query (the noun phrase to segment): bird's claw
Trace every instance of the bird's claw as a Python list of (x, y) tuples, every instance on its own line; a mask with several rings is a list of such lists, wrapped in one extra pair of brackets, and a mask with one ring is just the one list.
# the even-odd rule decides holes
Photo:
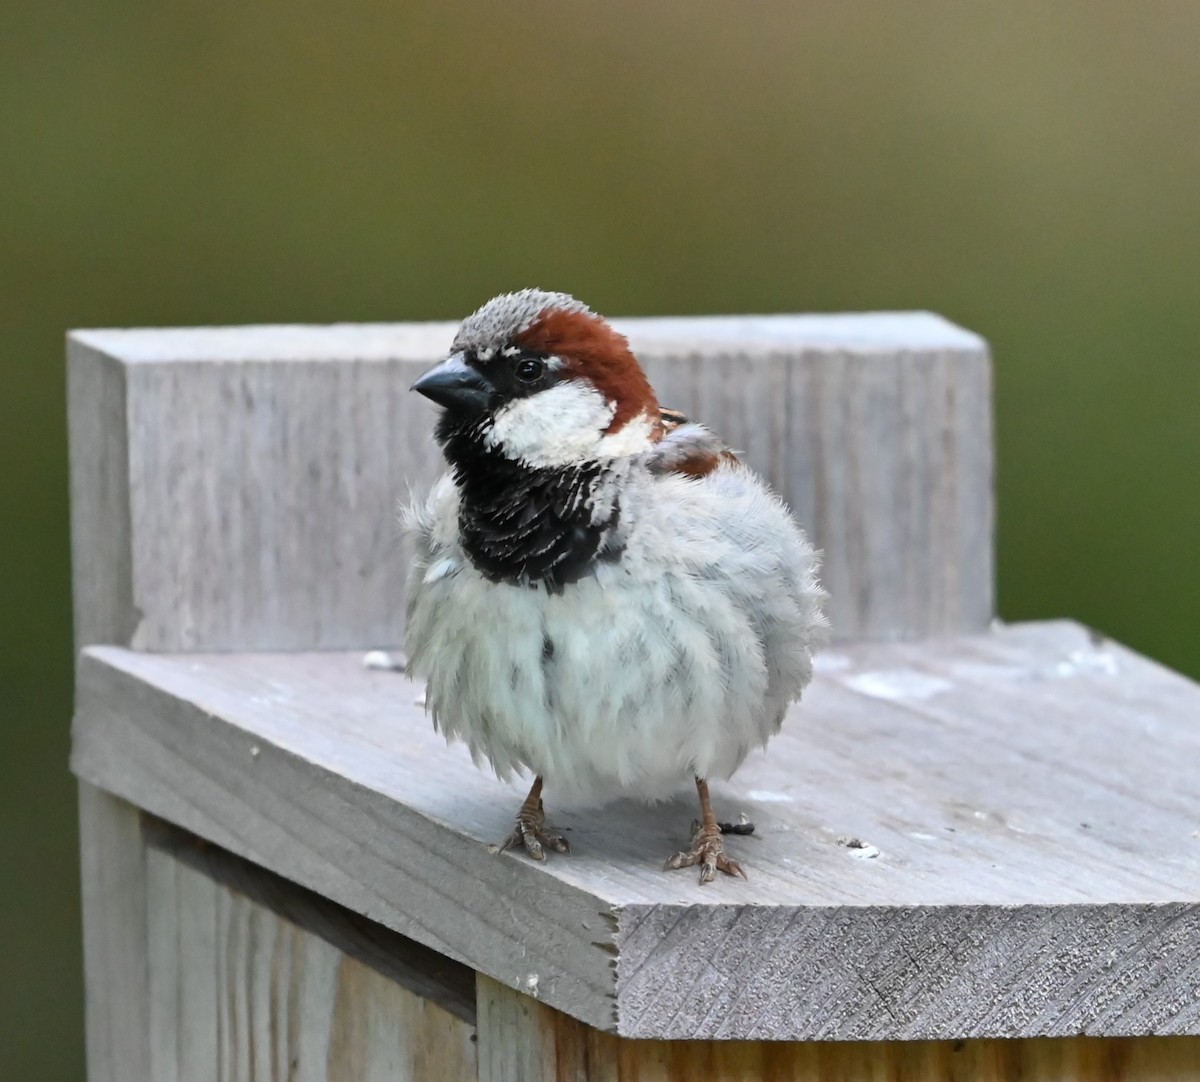
[(546, 826), (544, 813), (540, 807), (536, 809), (522, 808), (517, 817), (514, 829), (497, 848), (497, 852), (502, 852), (512, 848), (523, 848), (534, 860), (544, 861), (546, 847), (561, 854), (570, 852), (569, 842), (562, 834)]
[(671, 870), (700, 865), (700, 873), (699, 880), (701, 884), (712, 882), (717, 871), (732, 876), (748, 878), (739, 864), (728, 857), (724, 852), (720, 829), (711, 832), (702, 827), (696, 831), (690, 851), (678, 852), (668, 859), (664, 866), (664, 870)]

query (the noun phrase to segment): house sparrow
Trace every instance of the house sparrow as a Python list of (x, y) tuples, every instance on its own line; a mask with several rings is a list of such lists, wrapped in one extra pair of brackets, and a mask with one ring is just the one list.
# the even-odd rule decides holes
[(407, 509), (404, 522), (414, 550), (409, 575), (407, 646), (410, 673), (427, 681), (427, 707), (447, 739), (460, 738), (503, 779), (527, 770), (536, 777), (503, 848), (520, 847), (540, 861), (546, 848), (567, 853), (568, 841), (544, 822), (542, 782), (574, 796), (663, 799), (694, 779), (702, 811), (690, 848), (669, 858), (666, 868), (700, 865), (700, 882), (743, 871), (723, 850), (722, 829), (711, 807), (706, 779), (730, 776), (754, 746), (766, 744), (812, 675), (812, 652), (826, 637), (816, 553), (779, 499), (707, 429), (661, 406), (625, 339), (585, 305), (567, 294), (528, 289), (495, 297), (462, 323), (447, 359), (421, 376), (412, 387), (443, 408), (435, 433), (450, 468), (426, 498)]

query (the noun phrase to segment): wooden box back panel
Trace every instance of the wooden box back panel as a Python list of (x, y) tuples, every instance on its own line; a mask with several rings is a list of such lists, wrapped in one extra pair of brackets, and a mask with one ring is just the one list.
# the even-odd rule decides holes
[[(400, 645), (403, 634), (404, 558), (396, 511), (410, 490), (426, 487), (442, 468), (429, 404), (407, 390), (417, 375), (446, 353), (454, 324), (76, 331), (68, 344), (77, 643), (111, 643), (148, 651), (321, 649)], [(841, 640), (902, 638), (980, 630), (992, 617), (992, 546), (990, 370), (982, 340), (930, 314), (619, 320), (664, 401), (713, 427), (770, 479), (823, 549), (834, 636)]]

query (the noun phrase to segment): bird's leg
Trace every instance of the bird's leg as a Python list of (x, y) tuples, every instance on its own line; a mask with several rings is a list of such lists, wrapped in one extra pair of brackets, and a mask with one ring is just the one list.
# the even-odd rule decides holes
[(707, 783), (705, 779), (697, 777), (696, 784), (701, 806), (702, 819), (695, 831), (690, 850), (677, 853), (666, 861), (665, 870), (678, 869), (700, 864), (700, 884), (711, 882), (718, 870), (730, 875), (739, 875), (746, 878), (741, 866), (726, 856), (723, 849), (722, 836), (723, 831), (712, 809)]
[(542, 797), (543, 778), (537, 775), (527, 797), (518, 812), (514, 831), (498, 846), (498, 851), (516, 847), (523, 847), (531, 857), (539, 861), (545, 859), (544, 846), (562, 854), (570, 851), (569, 842), (559, 833), (546, 827)]

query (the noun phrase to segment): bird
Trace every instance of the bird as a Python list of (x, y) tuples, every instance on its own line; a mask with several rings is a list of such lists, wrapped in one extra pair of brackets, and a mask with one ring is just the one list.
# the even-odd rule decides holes
[(814, 653), (828, 637), (817, 552), (781, 500), (709, 428), (661, 405), (626, 338), (585, 304), (566, 293), (524, 289), (490, 299), (461, 323), (446, 358), (420, 376), (411, 388), (442, 409), (433, 431), (448, 468), (425, 497), (414, 498), (402, 514), (409, 543), (406, 642), (408, 672), (426, 683), (426, 708), (447, 740), (464, 740), (477, 764), (487, 762), (501, 779), (532, 775), (532, 786), (499, 850), (522, 849), (533, 859), (571, 851), (566, 836), (546, 823), (542, 788), (601, 803), (623, 796), (654, 803), (695, 785), (701, 813), (687, 847), (666, 859), (667, 870), (699, 866), (700, 882), (746, 873), (724, 850), (723, 833), (749, 833), (716, 820), (708, 780), (730, 777), (752, 749), (766, 744), (812, 677)]

